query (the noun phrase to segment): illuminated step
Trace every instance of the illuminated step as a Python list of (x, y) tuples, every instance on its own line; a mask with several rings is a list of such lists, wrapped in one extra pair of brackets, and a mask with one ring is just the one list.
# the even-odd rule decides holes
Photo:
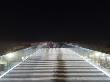
[(58, 67), (54, 66), (52, 67), (18, 67), (14, 68), (17, 70), (18, 69), (22, 69), (20, 70), (25, 69), (52, 69), (50, 68), (59, 69), (57, 68), (61, 69), (59, 68), (63, 69), (61, 68), (72, 69), (97, 69), (93, 67)]
[[(45, 59), (43, 60), (39, 60), (36, 58), (30, 58), (29, 60), (29, 57), (27, 61), (36, 61), (41, 62), (41, 61), (45, 62), (43, 61), (47, 62), (52, 61), (52, 62), (59, 61), (64, 61), (61, 59), (62, 60), (55, 59), (57, 60), (48, 60), (50, 59), (46, 60)], [(75, 58), (71, 60), (64, 60), (67, 61), (85, 61), (83, 59), (79, 58)]]
[[(62, 65), (62, 64), (59, 66), (92, 66), (89, 64), (70, 64)], [(21, 66), (55, 66), (56, 64), (44, 65), (31, 64), (25, 64), (23, 65), (18, 65)]]
[(70, 73), (45, 73), (47, 74), (43, 73), (39, 74), (41, 73), (36, 74), (38, 73), (34, 74), (33, 73), (31, 74), (8, 74), (3, 78), (7, 77), (5, 78), (21, 78), (34, 77), (32, 78), (39, 77), (52, 77), (50, 76), (57, 77), (65, 77), (63, 76), (70, 77), (106, 77), (103, 73), (101, 74), (85, 74), (87, 75), (83, 74), (78, 74), (74, 73), (76, 74), (72, 73), (68, 74)]
[(5, 77), (8, 76), (27, 76), (30, 75), (28, 76), (33, 75), (31, 76), (40, 75), (68, 75), (81, 76), (89, 76), (87, 77), (92, 76), (102, 76), (106, 74), (102, 73), (56, 73), (50, 72), (52, 73), (29, 73), (28, 75), (24, 73), (17, 74), (17, 73), (10, 74), (10, 73), (5, 76)]
[(51, 70), (14, 70), (9, 73), (35, 73), (33, 72), (38, 73), (46, 73), (55, 72), (58, 73), (56, 72), (61, 73), (67, 72), (68, 73), (72, 72), (73, 73), (99, 73), (101, 71), (97, 70), (58, 70), (55, 69)]
[[(56, 60), (57, 61), (44, 61), (46, 60), (42, 61), (44, 60), (40, 61), (35, 61), (31, 60), (33, 61), (26, 61), (23, 63), (49, 63), (60, 62)], [(75, 62), (86, 62), (83, 60), (78, 61), (80, 60), (77, 61), (75, 60), (76, 61), (72, 60), (74, 61), (67, 61), (63, 60), (65, 61), (59, 61), (62, 62), (68, 62), (66, 63)]]
[[(57, 62), (55, 63), (23, 63), (20, 65), (37, 65), (44, 64), (42, 65), (53, 64), (58, 64), (59, 62)], [(82, 62), (74, 62), (68, 63), (64, 62), (60, 62), (61, 64), (62, 63), (74, 65), (72, 64), (80, 64), (78, 65), (82, 64), (86, 64), (90, 65), (88, 63)]]
[[(41, 64), (45, 65), (46, 64), (58, 64), (59, 62), (38, 62), (34, 63), (30, 62), (31, 63), (27, 62), (29, 63), (23, 63), (20, 65), (32, 64), (39, 64), (37, 65)], [(77, 64), (75, 63), (80, 64), (86, 64), (84, 63), (88, 64), (85, 62), (60, 62), (61, 63), (70, 64), (74, 64), (72, 63)]]
[[(58, 69), (61, 70), (65, 68), (37, 68), (37, 69), (33, 69), (33, 68), (29, 69), (27, 68), (27, 69), (15, 69), (17, 71), (17, 70), (51, 70), (54, 69), (55, 70), (55, 69)], [(91, 71), (92, 69), (84, 69), (84, 70), (83, 69), (74, 69), (72, 68), (70, 69), (70, 68), (68, 68), (66, 70), (70, 70), (70, 71), (73, 70), (76, 71), (77, 70), (78, 71), (78, 70), (80, 71), (81, 70), (82, 71), (83, 70), (83, 71), (86, 71), (87, 70)], [(64, 70), (65, 71), (65, 70)]]
[[(24, 67), (28, 67), (26, 68), (31, 67), (56, 67), (56, 65), (28, 65), (20, 66), (21, 65), (17, 66), (17, 68)], [(92, 66), (74, 66), (70, 65), (70, 66), (69, 66), (62, 65), (58, 67), (79, 67), (77, 68), (84, 67), (94, 67)]]
[(35, 81), (40, 82), (45, 82), (43, 81), (47, 82), (51, 82), (55, 81), (58, 82), (59, 80), (59, 82), (63, 81), (72, 82), (110, 82), (110, 78), (104, 77), (65, 77), (67, 78), (63, 77), (44, 77), (38, 78), (40, 77), (36, 78), (2, 78), (0, 81), (1, 82), (37, 82)]
[[(66, 69), (64, 70), (62, 71), (100, 71), (97, 69)], [(14, 71), (40, 71), (38, 68), (38, 70), (36, 68), (35, 70), (31, 69), (33, 70), (12, 70)], [(46, 69), (42, 70), (41, 71), (53, 71), (51, 70), (47, 70), (49, 69), (45, 70)], [(61, 69), (56, 69), (54, 70), (61, 71), (63, 70)]]

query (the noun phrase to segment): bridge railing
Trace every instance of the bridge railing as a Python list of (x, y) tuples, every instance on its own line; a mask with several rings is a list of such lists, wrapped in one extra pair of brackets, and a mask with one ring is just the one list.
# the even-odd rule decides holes
[(38, 49), (35, 47), (28, 47), (30, 48), (23, 49), (15, 52), (11, 52), (4, 55), (0, 56), (0, 75), (1, 75), (8, 70), (9, 70), (16, 65), (21, 62), (22, 62), (31, 55), (35, 53)]
[(110, 75), (110, 54), (103, 53), (98, 51), (92, 50), (78, 46), (75, 46), (73, 49), (75, 52), (87, 59), (97, 65), (101, 68), (107, 71), (107, 73), (108, 71)]

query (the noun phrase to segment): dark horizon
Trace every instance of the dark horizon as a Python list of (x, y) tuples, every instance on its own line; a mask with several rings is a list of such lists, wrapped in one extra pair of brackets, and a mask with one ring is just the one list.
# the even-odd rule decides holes
[(109, 26), (109, 12), (106, 8), (104, 3), (102, 2), (87, 2), (89, 3), (85, 5), (82, 3), (86, 3), (81, 1), (74, 5), (66, 6), (56, 6), (54, 5), (50, 7), (44, 6), (46, 5), (40, 6), (42, 5), (38, 6), (37, 5), (36, 3), (27, 1), (28, 2), (15, 2), (17, 3), (13, 5), (15, 6), (7, 5), (2, 6), (1, 14), (0, 12), (1, 17), (0, 22), (1, 20), (0, 29), (0, 36), (1, 40), (18, 40), (22, 41), (26, 40), (33, 41), (46, 41), (50, 40), (55, 41), (78, 41), (97, 40), (95, 41), (101, 40), (110, 41), (110, 36), (109, 38), (110, 33)]

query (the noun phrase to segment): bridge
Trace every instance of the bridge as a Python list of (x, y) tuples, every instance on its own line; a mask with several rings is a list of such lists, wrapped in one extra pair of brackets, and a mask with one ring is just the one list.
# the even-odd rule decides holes
[(24, 61), (15, 66), (12, 70), (9, 71), (0, 78), (0, 82), (110, 82), (110, 77), (108, 76), (102, 71), (90, 63), (84, 60), (81, 56), (74, 52), (74, 50), (70, 48), (43, 48), (39, 49), (39, 52), (38, 52), (33, 55), (32, 55), (29, 57)]

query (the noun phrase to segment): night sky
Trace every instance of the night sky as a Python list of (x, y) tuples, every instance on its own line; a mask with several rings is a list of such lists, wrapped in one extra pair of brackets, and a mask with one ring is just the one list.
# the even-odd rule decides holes
[(18, 1), (12, 2), (5, 2), (5, 3), (1, 5), (0, 16), (0, 36), (1, 40), (21, 40), (44, 41), (48, 40), (59, 41), (64, 41), (83, 40), (108, 40), (110, 39), (109, 34), (110, 36), (110, 29), (109, 31), (110, 23), (110, 13), (108, 7), (107, 2), (101, 1), (100, 2), (92, 1), (88, 2), (86, 1), (81, 0), (77, 2), (68, 2), (70, 3), (64, 2), (46, 2), (48, 1), (42, 2), (32, 2), (28, 1), (24, 2), (16, 2)]

